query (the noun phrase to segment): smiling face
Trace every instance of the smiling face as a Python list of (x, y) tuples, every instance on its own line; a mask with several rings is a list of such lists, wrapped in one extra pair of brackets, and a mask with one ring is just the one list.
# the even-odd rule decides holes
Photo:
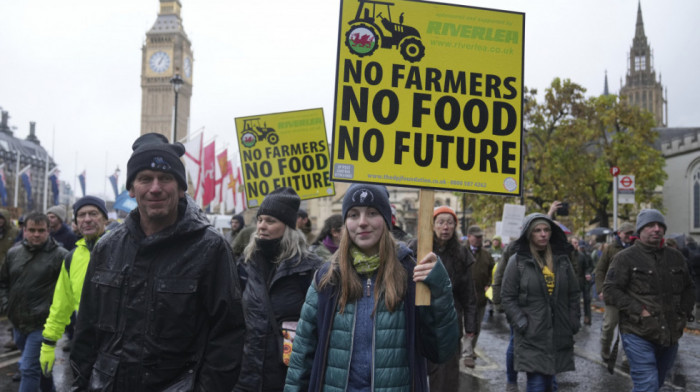
[(530, 242), (534, 245), (535, 249), (540, 250), (545, 250), (549, 241), (552, 233), (550, 225), (546, 223), (537, 223), (533, 228), (530, 235)]
[(177, 206), (180, 198), (184, 197), (185, 191), (180, 189), (178, 183), (173, 175), (165, 172), (149, 170), (142, 170), (137, 174), (129, 191), (130, 196), (136, 199), (140, 216), (142, 228), (147, 235), (153, 234), (171, 225), (177, 220), (178, 210)]
[(261, 239), (273, 240), (276, 239), (281, 238), (284, 234), (286, 226), (283, 222), (272, 216), (268, 215), (261, 215), (257, 217), (257, 237)]
[(350, 209), (347, 213), (345, 223), (348, 234), (353, 243), (364, 253), (368, 255), (373, 255), (379, 252), (379, 241), (386, 228), (386, 223), (379, 211), (372, 207), (357, 206)]

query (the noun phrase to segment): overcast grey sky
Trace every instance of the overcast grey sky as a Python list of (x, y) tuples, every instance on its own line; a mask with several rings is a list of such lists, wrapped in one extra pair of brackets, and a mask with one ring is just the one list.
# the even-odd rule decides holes
[[(26, 138), (31, 120), (37, 123), (37, 136), (54, 157), (61, 170), (60, 178), (74, 186), (76, 175), (86, 169), (88, 193), (114, 198), (105, 178), (118, 166), (122, 169), (120, 187), (125, 181), (125, 171), (133, 140), (139, 135), (141, 102), (141, 49), (147, 32), (155, 22), (159, 6), (158, 0), (123, 0), (108, 3), (88, 0), (28, 0), (4, 2), (1, 9), (0, 44), (0, 107), (10, 112), (10, 124), (17, 127), (15, 137)], [(205, 138), (217, 138), (218, 151), (228, 144), (231, 159), (236, 146), (234, 117), (323, 107), (329, 139), (331, 134), (339, 12), (338, 0), (269, 0), (263, 1), (181, 0), (183, 25), (192, 43), (194, 58), (190, 130), (205, 128)], [(443, 3), (525, 12), (525, 86), (543, 91), (555, 77), (567, 78), (586, 87), (589, 95), (601, 95), (606, 69), (611, 93), (617, 93), (627, 70), (627, 57), (635, 31), (638, 0), (474, 0)], [(654, 53), (654, 66), (668, 92), (670, 127), (700, 127), (700, 113), (695, 102), (700, 83), (697, 73), (699, 52), (693, 42), (700, 34), (696, 19), (700, 12), (700, 0), (641, 0), (646, 35)]]

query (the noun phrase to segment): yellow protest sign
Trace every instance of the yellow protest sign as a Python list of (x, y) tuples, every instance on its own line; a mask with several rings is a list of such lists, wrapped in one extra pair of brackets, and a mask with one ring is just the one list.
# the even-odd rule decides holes
[(323, 112), (321, 108), (237, 118), (235, 120), (246, 196), (249, 207), (258, 207), (265, 196), (277, 188), (288, 186), (295, 189), (302, 200), (335, 195), (335, 189), (329, 177), (329, 157)]
[(332, 180), (511, 195), (521, 194), (521, 170), (524, 13), (404, 0), (391, 1), (344, 0), (341, 5), (332, 150)]

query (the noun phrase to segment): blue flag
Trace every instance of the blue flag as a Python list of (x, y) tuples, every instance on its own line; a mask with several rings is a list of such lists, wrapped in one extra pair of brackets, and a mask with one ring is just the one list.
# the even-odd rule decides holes
[(125, 190), (120, 194), (116, 197), (115, 203), (113, 207), (115, 210), (119, 210), (124, 211), (128, 213), (137, 207), (136, 199), (130, 197), (128, 191)]
[(21, 174), (21, 178), (27, 194), (27, 210), (32, 210), (33, 208), (32, 190), (30, 173), (29, 172), (25, 172)]
[(85, 185), (86, 179), (86, 172), (84, 171), (78, 176), (82, 192), (83, 198), (86, 194), (85, 187), (87, 186)]
[(4, 170), (4, 168), (0, 168), (0, 201), (2, 204), (2, 206), (7, 206), (7, 197), (6, 180)]
[(56, 174), (55, 173), (50, 176), (49, 177), (50, 185), (51, 183), (53, 205), (58, 205), (59, 203), (59, 187), (58, 178)]

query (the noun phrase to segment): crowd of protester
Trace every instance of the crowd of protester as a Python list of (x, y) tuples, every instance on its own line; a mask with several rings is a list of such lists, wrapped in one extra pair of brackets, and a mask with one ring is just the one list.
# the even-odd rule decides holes
[[(504, 312), (510, 326), (510, 341), (504, 356), (508, 391), (518, 391), (518, 373), (525, 373), (527, 391), (557, 391), (557, 373), (574, 370), (573, 350), (576, 332), (591, 324), (592, 295), (606, 304), (599, 351), (603, 361), (615, 361), (613, 338), (617, 326), (635, 390), (658, 390), (675, 359), (684, 325), (693, 320), (700, 298), (700, 250), (692, 237), (683, 242), (667, 239), (665, 218), (658, 210), (643, 209), (633, 222), (625, 222), (609, 237), (580, 238), (565, 232), (555, 217), (561, 203), (555, 201), (547, 214), (536, 212), (524, 217), (519, 238), (487, 237), (482, 227), (473, 224), (460, 234), (458, 216), (450, 206), (435, 206), (432, 218), (432, 248), (418, 255), (419, 240), (404, 230), (385, 186), (355, 183), (342, 198), (342, 210), (320, 223), (316, 231), (294, 188), (278, 188), (266, 196), (248, 226), (243, 214), (231, 217), (231, 227), (223, 236), (214, 230), (197, 204), (187, 194), (181, 146), (153, 133), (137, 138), (127, 168), (127, 188), (138, 205), (121, 224), (110, 224), (104, 201), (91, 195), (80, 199), (72, 207), (72, 221), (62, 206), (23, 216), (18, 231), (5, 210), (0, 210), (0, 308), (13, 325), (14, 344), (22, 351), (20, 373), (16, 375), (21, 391), (51, 391), (56, 344), (65, 332), (74, 377), (73, 390), (292, 391), (323, 390), (374, 391), (457, 391), (461, 365), (474, 369), (478, 338), (486, 311)], [(428, 287), (430, 305), (420, 306), (415, 298), (421, 287)]]

